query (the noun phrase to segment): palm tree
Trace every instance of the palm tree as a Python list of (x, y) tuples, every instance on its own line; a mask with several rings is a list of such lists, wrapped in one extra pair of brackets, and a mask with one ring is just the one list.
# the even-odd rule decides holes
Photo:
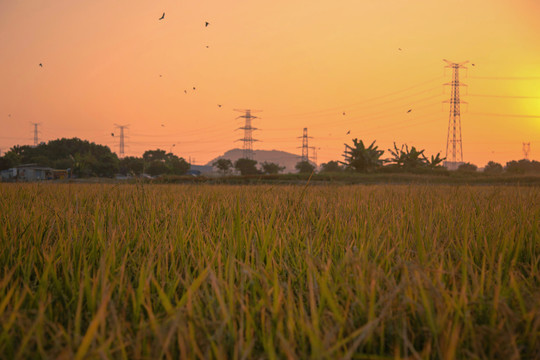
[(446, 159), (446, 157), (442, 158), (440, 157), (440, 153), (437, 153), (435, 157), (432, 155), (430, 160), (427, 162), (429, 162), (428, 166), (431, 168), (440, 168), (442, 167), (441, 163)]
[(363, 141), (355, 138), (353, 140), (353, 146), (345, 144), (346, 148), (344, 155), (344, 161), (339, 162), (348, 168), (353, 169), (358, 172), (367, 172), (372, 171), (382, 166), (384, 160), (380, 158), (384, 152), (383, 150), (379, 150), (374, 141), (367, 147), (364, 145)]
[(408, 145), (403, 145), (399, 149), (394, 141), (394, 149), (388, 149), (392, 156), (392, 158), (388, 159), (389, 162), (406, 169), (410, 169), (414, 168), (425, 167), (430, 161), (425, 157), (424, 152), (426, 150), (418, 150), (413, 146), (409, 149)]
[(409, 169), (425, 167), (432, 168), (432, 169), (441, 167), (441, 163), (446, 159), (440, 157), (440, 153), (437, 153), (435, 157), (433, 154), (429, 160), (424, 154), (425, 149), (418, 150), (413, 146), (409, 149), (408, 145), (402, 145), (400, 149), (394, 142), (394, 149), (388, 149), (392, 156), (393, 157), (387, 160), (394, 165), (405, 169)]

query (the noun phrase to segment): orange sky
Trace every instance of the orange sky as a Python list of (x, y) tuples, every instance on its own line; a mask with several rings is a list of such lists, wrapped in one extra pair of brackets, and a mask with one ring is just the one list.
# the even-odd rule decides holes
[[(522, 158), (522, 142), (531, 142), (531, 159), (540, 160), (540, 21), (540, 2), (536, 0), (272, 0), (185, 0), (181, 1), (91, 0), (0, 0), (0, 148), (5, 151), (15, 144), (32, 144), (32, 122), (40, 122), (40, 141), (75, 136), (107, 145), (118, 152), (114, 124), (129, 124), (126, 154), (140, 156), (145, 149), (161, 148), (202, 164), (240, 144), (233, 141), (244, 135), (235, 129), (243, 125), (232, 108), (263, 109), (253, 124), (262, 130), (255, 133), (255, 149), (276, 149), (300, 153), (302, 128), (309, 127), (310, 145), (318, 148), (318, 163), (341, 158), (343, 143), (357, 137), (386, 149), (395, 141), (426, 149), (427, 155), (446, 150), (448, 107), (441, 102), (449, 98), (449, 90), (441, 84), (450, 81), (451, 73), (444, 70), (443, 58), (458, 62), (468, 60), (476, 65), (461, 73), (469, 87), (463, 89), (462, 125), (464, 160), (482, 166), (491, 159), (500, 162)], [(165, 20), (157, 20), (165, 12)]]

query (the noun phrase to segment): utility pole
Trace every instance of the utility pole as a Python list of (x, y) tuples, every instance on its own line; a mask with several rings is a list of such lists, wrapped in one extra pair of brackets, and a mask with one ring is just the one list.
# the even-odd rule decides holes
[(522, 150), (524, 155), (524, 159), (529, 160), (530, 146), (530, 142), (526, 143), (523, 143), (523, 145)]
[(464, 65), (469, 62), (454, 63), (447, 60), (443, 59), (448, 64), (445, 68), (451, 68), (453, 72), (452, 82), (443, 85), (451, 85), (451, 97), (449, 101), (444, 101), (450, 104), (450, 109), (447, 140), (446, 157), (445, 166), (452, 170), (456, 169), (463, 161), (460, 108), (460, 103), (465, 103), (460, 100), (460, 86), (467, 86), (459, 81), (459, 69), (467, 69)]
[(115, 124), (115, 127), (119, 129), (120, 129), (120, 133), (119, 152), (119, 157), (122, 158), (124, 157), (125, 151), (125, 137), (124, 130), (128, 128), (129, 125), (121, 125)]
[(34, 127), (34, 147), (37, 147), (39, 144), (38, 133), (38, 125), (40, 125), (40, 123), (31, 123)]
[(244, 126), (235, 130), (244, 130), (244, 137), (235, 141), (243, 141), (243, 158), (250, 159), (252, 160), (254, 155), (253, 146), (253, 142), (260, 140), (253, 139), (253, 131), (258, 130), (258, 129), (252, 126), (252, 120), (259, 118), (251, 113), (263, 111), (262, 110), (240, 109), (232, 109), (235, 111), (242, 112), (245, 114), (238, 117), (236, 119), (242, 118), (246, 120)]
[(309, 161), (309, 150), (308, 139), (313, 137), (308, 136), (308, 128), (303, 128), (303, 135), (300, 137), (296, 137), (302, 139), (302, 144), (301, 149), (302, 147), (302, 152), (301, 161)]

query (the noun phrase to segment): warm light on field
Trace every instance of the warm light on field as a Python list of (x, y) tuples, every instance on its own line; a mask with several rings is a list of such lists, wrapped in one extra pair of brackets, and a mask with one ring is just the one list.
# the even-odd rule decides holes
[(539, 258), (540, 193), (538, 187), (404, 186), (208, 186), (202, 185), (0, 184), (0, 350), (1, 357), (10, 358), (303, 358), (341, 359), (468, 358), (536, 358), (540, 351)]
[[(457, 62), (469, 60), (469, 77), (538, 76), (539, 5), (533, 0), (483, 0), (454, 4), (431, 0), (339, 1), (277, 1), (267, 2), (210, 0), (202, 2), (93, 1), (86, 3), (61, 0), (49, 3), (0, 1), (0, 48), (5, 49), (0, 60), (0, 149), (5, 150), (16, 144), (31, 144), (30, 122), (41, 122), (41, 140), (77, 137), (105, 144), (118, 153), (118, 141), (109, 135), (115, 123), (131, 123), (127, 154), (139, 156), (148, 149), (165, 148), (181, 140), (173, 151), (181, 157), (196, 157), (201, 165), (237, 146), (239, 124), (232, 109), (249, 107), (264, 110), (257, 135), (259, 149), (276, 149), (297, 153), (299, 132), (307, 125), (319, 150), (319, 162), (339, 159), (347, 130), (366, 141), (376, 139), (387, 148), (395, 141), (426, 149), (431, 155), (446, 147), (447, 117), (439, 105), (449, 97), (442, 94), (442, 84), (450, 81), (449, 73), (443, 78), (443, 57)], [(515, 151), (527, 137), (539, 149), (537, 119), (532, 127), (529, 118), (512, 117), (495, 122), (492, 117), (470, 113), (463, 121), (464, 158), (482, 167), (489, 159), (504, 163), (515, 158)], [(506, 98), (465, 98), (474, 112), (502, 115), (539, 115), (537, 101)], [(467, 79), (465, 72), (461, 76), (474, 94), (538, 96), (538, 82)], [(492, 155), (490, 148), (501, 149)], [(415, 110), (406, 117), (407, 108)], [(339, 117), (343, 110), (350, 116)]]

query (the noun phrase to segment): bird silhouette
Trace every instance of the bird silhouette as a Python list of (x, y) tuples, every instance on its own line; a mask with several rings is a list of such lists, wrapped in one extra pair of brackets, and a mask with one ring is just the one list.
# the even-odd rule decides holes
[(207, 46), (206, 44), (206, 48), (209, 48), (208, 44)]
[(184, 93), (187, 94), (187, 90), (184, 90)]
[(341, 114), (346, 115), (346, 113), (344, 112)]
[(470, 65), (475, 66), (475, 64), (473, 63)]
[(205, 22), (205, 27), (209, 27), (207, 26), (211, 23), (208, 22)]
[(193, 90), (196, 90), (196, 87), (193, 87)]
[(43, 64), (41, 63), (38, 65), (41, 67), (43, 67)]
[(163, 20), (165, 16), (165, 12), (164, 11), (162, 15), (159, 19), (159, 20)]
[(221, 108), (223, 106), (221, 104), (217, 104), (219, 105), (217, 106)]
[(115, 136), (114, 133), (111, 133), (111, 136), (114, 137)]
[(399, 51), (402, 51), (402, 48), (398, 48)]
[(410, 109), (406, 112), (409, 113), (413, 110), (411, 109)]
[(351, 131), (349, 130), (346, 134), (346, 135), (350, 134)]

